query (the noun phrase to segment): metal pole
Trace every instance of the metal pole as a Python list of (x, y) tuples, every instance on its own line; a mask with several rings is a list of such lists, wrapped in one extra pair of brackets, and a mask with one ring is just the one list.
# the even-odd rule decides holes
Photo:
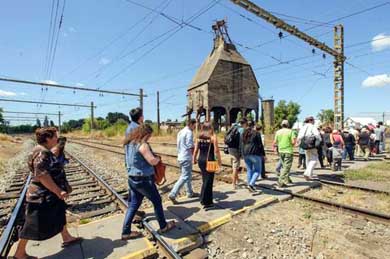
[(61, 134), (61, 113), (59, 110), (58, 115), (58, 133)]
[(157, 132), (159, 136), (160, 133), (160, 104), (159, 91), (157, 91)]
[(91, 102), (91, 134), (92, 132), (92, 131), (94, 127), (94, 102)]
[(143, 89), (141, 87), (139, 91), (140, 91), (139, 95), (140, 97), (139, 101), (140, 99), (140, 107), (143, 111), (143, 97), (144, 97), (143, 93)]

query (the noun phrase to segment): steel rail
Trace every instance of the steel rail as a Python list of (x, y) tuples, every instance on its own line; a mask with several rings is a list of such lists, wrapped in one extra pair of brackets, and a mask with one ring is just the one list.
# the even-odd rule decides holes
[(109, 185), (98, 175), (90, 168), (83, 162), (68, 151), (64, 151), (69, 157), (73, 159), (88, 171), (88, 173), (92, 175), (97, 181), (99, 185), (107, 191), (113, 196), (115, 197), (115, 200), (118, 205), (124, 213), (127, 209), (127, 202)]
[[(128, 205), (121, 195), (120, 195), (108, 184), (98, 175), (90, 168), (83, 162), (70, 153), (71, 152), (66, 151), (67, 154), (81, 165), (97, 180), (102, 187), (108, 191), (115, 197), (118, 202), (117, 202), (122, 211), (124, 212), (128, 209)], [(155, 238), (169, 257), (174, 259), (178, 259), (182, 258), (162, 237), (158, 232), (154, 230), (148, 222), (150, 219), (150, 217), (148, 217), (143, 220), (143, 224), (151, 235)]]
[(383, 193), (389, 195), (390, 195), (390, 191), (375, 189), (368, 188), (363, 186), (352, 185), (338, 182), (326, 180), (320, 178), (318, 179), (313, 179), (320, 182), (324, 184), (326, 184), (338, 186), (345, 187), (347, 188), (360, 190), (369, 192), (378, 193)]
[(386, 220), (386, 223), (390, 223), (390, 215), (370, 210), (362, 208), (355, 207), (348, 205), (326, 200), (305, 195), (297, 193), (293, 193), (292, 191), (288, 190), (283, 190), (275, 188), (272, 188), (267, 185), (260, 184), (256, 184), (260, 187), (270, 190), (284, 193), (292, 196), (293, 197), (318, 203), (329, 206), (329, 207), (333, 207), (341, 209), (352, 212), (356, 214), (357, 214), (368, 217), (381, 220), (381, 221)]
[(25, 183), (24, 187), (16, 204), (9, 220), (5, 229), (4, 230), (0, 239), (0, 257), (3, 258), (7, 258), (9, 252), (14, 242), (16, 241), (17, 237), (16, 235), (18, 230), (16, 228), (17, 220), (19, 216), (24, 203), (25, 197), (29, 183), (31, 179), (31, 173), (26, 180)]

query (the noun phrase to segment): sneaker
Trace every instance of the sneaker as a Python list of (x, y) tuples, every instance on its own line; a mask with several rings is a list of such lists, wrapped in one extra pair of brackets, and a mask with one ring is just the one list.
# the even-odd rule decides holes
[(174, 204), (177, 204), (178, 203), (175, 197), (171, 196), (168, 196), (169, 200)]
[(304, 175), (304, 179), (308, 181), (312, 180), (312, 178), (308, 176)]
[(192, 198), (199, 197), (201, 196), (197, 193), (193, 193), (188, 195), (187, 194), (187, 198)]
[(207, 210), (210, 209), (215, 208), (215, 205), (214, 204), (211, 204), (207, 205), (203, 205), (203, 209)]
[(256, 192), (256, 190), (254, 186), (250, 185), (248, 185), (248, 190), (251, 192)]
[(280, 182), (278, 182), (278, 187), (283, 188), (288, 186), (284, 183)]

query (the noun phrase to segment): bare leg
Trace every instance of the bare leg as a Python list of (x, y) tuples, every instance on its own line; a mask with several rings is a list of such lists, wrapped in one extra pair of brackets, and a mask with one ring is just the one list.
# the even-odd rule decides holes
[(233, 173), (232, 178), (232, 182), (234, 188), (237, 184), (238, 182), (238, 176), (239, 170), (234, 170)]
[(26, 252), (26, 248), (28, 240), (26, 239), (20, 239), (18, 243), (16, 253), (15, 251), (14, 257), (19, 258), (26, 258), (28, 256)]
[(68, 231), (66, 226), (65, 225), (61, 233), (61, 234), (63, 241), (63, 242), (67, 242), (72, 241), (76, 239), (76, 237), (73, 237)]

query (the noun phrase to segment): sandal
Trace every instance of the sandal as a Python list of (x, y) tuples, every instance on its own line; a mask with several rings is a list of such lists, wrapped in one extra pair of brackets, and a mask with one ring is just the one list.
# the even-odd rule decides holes
[(165, 228), (158, 230), (158, 233), (161, 234), (165, 233), (176, 227), (176, 223), (174, 221), (170, 221), (168, 222), (167, 223), (167, 224)]
[(75, 238), (73, 240), (65, 242), (62, 243), (62, 248), (68, 247), (72, 245), (81, 243), (83, 240), (83, 238), (79, 237)]
[(127, 240), (139, 238), (144, 236), (143, 235), (141, 232), (135, 231), (133, 231), (129, 234), (122, 234), (121, 240), (125, 241)]

